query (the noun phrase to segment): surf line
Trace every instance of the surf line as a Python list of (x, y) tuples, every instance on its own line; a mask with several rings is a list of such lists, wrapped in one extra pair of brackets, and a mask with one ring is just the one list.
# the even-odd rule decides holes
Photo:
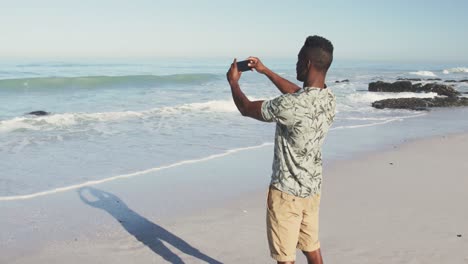
[(414, 118), (422, 116), (427, 115), (426, 113), (421, 113), (423, 114), (419, 114), (403, 117), (398, 117), (389, 119), (381, 122), (377, 122), (368, 124), (357, 125), (345, 126), (340, 126), (331, 128), (330, 130), (349, 129), (360, 128), (365, 127), (369, 127), (373, 126), (382, 125), (393, 122), (397, 121), (401, 121), (405, 119)]
[[(238, 152), (248, 150), (261, 148), (273, 145), (273, 143), (269, 142), (254, 146), (231, 149), (221, 153), (212, 155), (202, 158), (182, 161), (168, 165), (148, 169), (131, 173), (118, 175), (99, 180), (88, 181), (83, 183), (62, 187), (57, 188), (50, 190), (24, 195), (6, 196), (0, 196), (0, 201), (24, 200), (33, 198), (67, 191), (77, 189), (83, 187), (95, 185), (116, 180), (134, 177), (158, 171), (172, 168), (188, 164), (198, 163), (226, 156)], [(400, 121), (409, 118), (413, 118), (425, 115), (425, 113), (404, 117), (400, 117), (387, 120), (382, 122), (360, 125), (334, 127), (329, 130), (336, 130), (350, 128), (348, 129), (380, 125), (396, 121)]]
[(259, 145), (241, 148), (237, 148), (228, 150), (222, 153), (216, 154), (201, 158), (197, 159), (186, 160), (175, 163), (168, 165), (148, 169), (131, 173), (118, 175), (99, 180), (88, 181), (83, 183), (67, 186), (30, 194), (23, 195), (7, 196), (0, 196), (0, 201), (4, 201), (23, 200), (30, 199), (42, 196), (63, 192), (89, 186), (95, 185), (120, 179), (130, 178), (154, 172), (172, 168), (188, 164), (192, 164), (206, 161), (219, 158), (243, 151), (262, 148), (273, 145), (273, 143), (270, 142)]

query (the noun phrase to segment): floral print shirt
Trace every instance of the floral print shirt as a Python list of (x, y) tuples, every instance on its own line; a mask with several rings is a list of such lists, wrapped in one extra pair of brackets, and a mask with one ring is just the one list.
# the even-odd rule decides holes
[(264, 101), (262, 105), (261, 112), (264, 120), (270, 122), (276, 122), (276, 128), (274, 152), (273, 169), (271, 180), (271, 185), (281, 191), (300, 197), (307, 197), (311, 195), (320, 194), (321, 190), (322, 176), (322, 159), (321, 148), (327, 133), (335, 117), (336, 100), (329, 88), (323, 89), (312, 87), (306, 87), (293, 94), (285, 94), (271, 100)]

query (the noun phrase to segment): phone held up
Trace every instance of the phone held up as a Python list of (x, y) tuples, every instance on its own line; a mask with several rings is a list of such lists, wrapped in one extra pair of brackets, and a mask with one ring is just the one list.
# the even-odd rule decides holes
[(251, 62), (249, 60), (245, 60), (243, 61), (237, 62), (237, 67), (238, 71), (243, 72), (248, 71), (252, 70), (250, 69), (252, 68), (247, 65)]

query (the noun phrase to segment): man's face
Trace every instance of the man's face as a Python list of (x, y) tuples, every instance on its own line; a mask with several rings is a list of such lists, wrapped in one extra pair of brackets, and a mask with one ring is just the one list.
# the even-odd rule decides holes
[(296, 68), (297, 80), (301, 82), (305, 82), (308, 72), (308, 60), (307, 60), (303, 50), (302, 48), (298, 55), (298, 60), (296, 66)]

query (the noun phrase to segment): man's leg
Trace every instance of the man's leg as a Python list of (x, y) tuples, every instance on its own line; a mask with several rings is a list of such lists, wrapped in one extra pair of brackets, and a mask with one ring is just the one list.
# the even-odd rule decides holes
[(323, 260), (321, 254), (320, 248), (314, 251), (310, 252), (303, 251), (304, 255), (306, 256), (308, 263), (309, 264), (323, 264)]
[(320, 195), (318, 194), (308, 198), (304, 200), (304, 204), (303, 219), (301, 224), (301, 228), (299, 238), (298, 248), (303, 252), (307, 259), (309, 264), (322, 264), (323, 262), (320, 249), (319, 234), (319, 215)]
[(297, 206), (297, 200), (295, 196), (285, 193), (271, 187), (267, 201), (267, 234), (271, 257), (279, 263), (283, 264), (294, 264), (296, 257), (296, 248), (298, 241), (299, 233), (302, 219), (300, 213), (303, 209), (299, 206)]

